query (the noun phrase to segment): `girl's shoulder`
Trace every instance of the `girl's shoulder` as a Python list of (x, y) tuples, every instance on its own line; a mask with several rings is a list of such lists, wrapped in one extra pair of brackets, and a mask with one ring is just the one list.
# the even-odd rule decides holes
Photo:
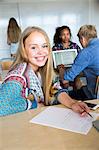
[(25, 72), (27, 65), (26, 63), (21, 63), (19, 64), (14, 68), (10, 70), (9, 71), (7, 75), (7, 76), (12, 75), (23, 75), (24, 71)]
[(26, 80), (24, 76), (24, 73), (27, 67), (27, 64), (26, 63), (23, 63), (19, 64), (13, 69), (8, 72), (4, 80), (4, 82), (16, 80), (15, 81), (21, 82), (20, 83), (24, 84), (25, 87), (26, 83)]
[(70, 45), (77, 47), (79, 45), (75, 42), (70, 41)]
[(79, 45), (77, 43), (70, 41), (70, 48), (73, 49), (77, 49), (78, 54), (80, 50), (81, 49)]

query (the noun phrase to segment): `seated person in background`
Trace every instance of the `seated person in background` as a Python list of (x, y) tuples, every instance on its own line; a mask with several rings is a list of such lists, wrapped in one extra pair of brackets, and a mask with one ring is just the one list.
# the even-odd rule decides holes
[(52, 49), (53, 49), (53, 51), (57, 50), (72, 49), (77, 49), (78, 53), (80, 49), (80, 48), (77, 44), (71, 41), (71, 35), (72, 37), (71, 32), (71, 31), (69, 27), (67, 26), (60, 26), (62, 27), (57, 27), (56, 30), (56, 32), (54, 36), (54, 45)]
[(15, 57), (19, 42), (19, 41), (21, 34), (21, 29), (18, 24), (15, 18), (11, 17), (13, 18), (10, 18), (8, 25), (7, 32), (7, 44), (10, 45), (11, 56), (12, 58)]
[(79, 53), (76, 58), (73, 65), (72, 66), (68, 71), (65, 71), (63, 66), (61, 67), (60, 65), (59, 70), (61, 72), (60, 79), (64, 86), (65, 85), (70, 81), (73, 81), (77, 75), (78, 75), (82, 72), (83, 72), (85, 76), (87, 81), (87, 85), (86, 86), (82, 86), (79, 90), (73, 91), (71, 91), (70, 96), (73, 98), (84, 100), (89, 99), (94, 99), (96, 98), (96, 94), (95, 92), (97, 76), (99, 76), (99, 39), (97, 37), (97, 33), (96, 28), (92, 25), (84, 25), (79, 29), (78, 34), (77, 33), (80, 42), (83, 48)]
[[(76, 43), (75, 43), (71, 41), (71, 38), (72, 36), (70, 28), (67, 26), (60, 26), (62, 27), (57, 27), (56, 30), (56, 32), (54, 36), (54, 46), (52, 48), (53, 51), (58, 50), (63, 50), (68, 49), (66, 50), (71, 49), (76, 49), (79, 54), (80, 48)], [(70, 87), (75, 88), (75, 85), (81, 84), (79, 80), (79, 78), (75, 79), (75, 80), (73, 83), (72, 81), (69, 83)], [(61, 71), (59, 71), (60, 77), (61, 75)], [(62, 67), (62, 63), (60, 66)], [(67, 69), (69, 68), (64, 68)]]
[(83, 102), (78, 102), (70, 97), (67, 90), (66, 89), (62, 89), (60, 85), (59, 78), (55, 73), (53, 68), (51, 48), (50, 44), (49, 39), (45, 31), (40, 28), (36, 27), (28, 27), (23, 33), (21, 37), (17, 54), (14, 62), (5, 79), (1, 86), (0, 91), (0, 116), (3, 116), (23, 111), (33, 108), (37, 108), (41, 104), (48, 105), (52, 105), (61, 103), (62, 104), (83, 116), (87, 114), (85, 111), (89, 112), (89, 109), (85, 103)]

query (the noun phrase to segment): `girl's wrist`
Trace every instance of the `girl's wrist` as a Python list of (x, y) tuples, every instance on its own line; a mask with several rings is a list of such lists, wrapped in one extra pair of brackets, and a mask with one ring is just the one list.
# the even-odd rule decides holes
[(70, 105), (70, 109), (73, 109), (73, 107), (77, 102), (76, 100), (74, 103), (73, 101)]

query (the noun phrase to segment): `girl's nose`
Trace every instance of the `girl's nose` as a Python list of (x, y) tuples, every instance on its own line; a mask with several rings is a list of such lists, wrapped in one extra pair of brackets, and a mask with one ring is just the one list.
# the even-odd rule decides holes
[(42, 53), (43, 49), (42, 46), (38, 45), (40, 46), (37, 46), (36, 52), (38, 53)]

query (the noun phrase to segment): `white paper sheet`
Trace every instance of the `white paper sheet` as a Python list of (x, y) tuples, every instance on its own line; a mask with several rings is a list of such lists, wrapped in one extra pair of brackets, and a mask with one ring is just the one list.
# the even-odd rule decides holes
[(93, 117), (92, 119), (90, 116), (81, 117), (78, 113), (76, 113), (69, 109), (65, 108), (61, 108), (53, 106), (50, 106), (36, 116), (29, 122), (34, 123), (47, 126), (53, 127), (66, 130), (74, 132), (83, 134), (87, 134), (91, 128), (92, 126), (92, 121), (96, 120), (97, 116), (99, 116), (99, 114), (93, 113), (91, 113)]

